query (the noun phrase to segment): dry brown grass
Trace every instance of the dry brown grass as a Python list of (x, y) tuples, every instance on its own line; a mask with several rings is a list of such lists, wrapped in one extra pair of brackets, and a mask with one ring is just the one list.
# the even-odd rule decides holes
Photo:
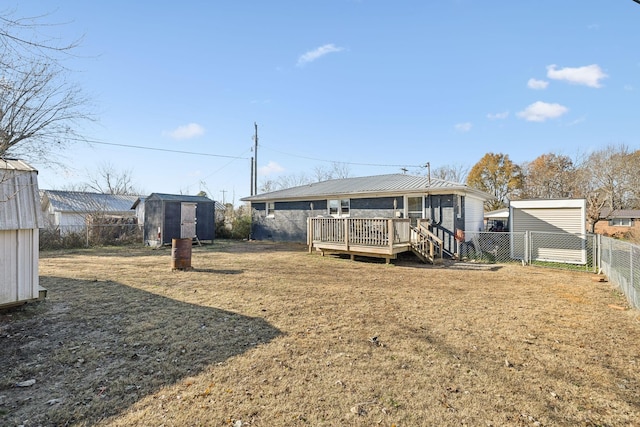
[[(50, 290), (46, 302), (0, 316), (0, 357), (3, 375), (0, 381), (0, 425), (203, 426), (323, 426), (520, 425), (615, 426), (640, 424), (640, 325), (636, 311), (626, 309), (625, 299), (607, 283), (594, 283), (591, 274), (518, 266), (482, 266), (458, 264), (438, 268), (401, 260), (394, 265), (306, 254), (305, 246), (248, 242), (219, 242), (193, 251), (193, 272), (170, 271), (170, 249), (124, 248), (42, 254), (40, 283)], [(37, 384), (19, 389), (15, 383), (34, 378)]]

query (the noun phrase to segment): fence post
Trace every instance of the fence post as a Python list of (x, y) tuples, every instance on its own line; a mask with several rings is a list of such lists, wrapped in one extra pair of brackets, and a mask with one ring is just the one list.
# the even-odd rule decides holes
[(596, 265), (594, 266), (595, 268), (595, 272), (598, 273), (602, 270), (601, 263), (601, 235), (596, 233), (595, 238), (595, 242), (596, 248), (594, 248), (594, 261)]
[(530, 232), (531, 231), (527, 230), (524, 235), (524, 259), (526, 264), (530, 264), (531, 260), (530, 259)]

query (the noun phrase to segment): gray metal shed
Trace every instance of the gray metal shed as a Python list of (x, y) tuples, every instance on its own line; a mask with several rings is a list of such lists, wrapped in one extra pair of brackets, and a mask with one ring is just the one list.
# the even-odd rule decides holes
[(203, 196), (196, 196), (153, 193), (145, 199), (136, 201), (131, 209), (138, 209), (140, 203), (144, 203), (144, 241), (146, 245), (155, 246), (171, 244), (173, 238), (196, 238), (200, 241), (209, 241), (213, 242), (215, 234), (215, 204), (213, 200)]
[(21, 160), (9, 159), (0, 159), (0, 307), (18, 304), (39, 298), (42, 290), (39, 285), (38, 267), (39, 259), (39, 230), (43, 225), (37, 179), (37, 170)]

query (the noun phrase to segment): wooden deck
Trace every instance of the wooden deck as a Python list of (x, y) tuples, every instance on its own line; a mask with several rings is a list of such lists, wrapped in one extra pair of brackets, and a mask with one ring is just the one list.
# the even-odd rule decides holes
[(412, 228), (409, 219), (373, 218), (309, 218), (307, 234), (308, 238), (309, 252), (315, 250), (320, 251), (323, 255), (327, 253), (339, 253), (350, 254), (352, 261), (355, 256), (361, 256), (385, 258), (387, 263), (392, 259), (396, 259), (398, 253), (413, 251), (424, 261), (433, 262), (437, 255), (437, 251), (433, 248), (438, 244), (429, 240), (433, 235), (427, 231), (419, 232), (420, 228)]

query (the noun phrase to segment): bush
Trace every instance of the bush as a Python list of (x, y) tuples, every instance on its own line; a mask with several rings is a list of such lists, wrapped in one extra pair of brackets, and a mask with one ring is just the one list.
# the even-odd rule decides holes
[(69, 249), (86, 247), (86, 234), (78, 232), (71, 232), (62, 234), (58, 228), (47, 228), (45, 229), (40, 229), (39, 234), (39, 248), (48, 250), (55, 249)]

